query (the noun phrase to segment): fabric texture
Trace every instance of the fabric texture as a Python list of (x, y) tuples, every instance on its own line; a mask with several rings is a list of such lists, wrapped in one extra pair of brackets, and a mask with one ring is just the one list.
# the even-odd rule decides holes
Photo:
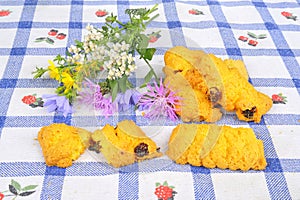
[[(75, 0), (71, 1), (57, 0), (26, 0), (24, 1), (0, 1), (0, 159), (0, 193), (5, 194), (4, 199), (10, 199), (9, 195), (15, 196), (8, 186), (16, 181), (22, 186), (36, 185), (30, 189), (34, 193), (23, 195), (25, 199), (157, 199), (155, 192), (159, 184), (173, 186), (174, 199), (300, 199), (300, 105), (300, 22), (296, 16), (300, 16), (300, 0), (281, 1), (263, 0), (248, 1), (226, 0), (189, 1), (177, 0), (117, 0), (107, 1)], [(160, 140), (165, 140), (178, 122), (163, 120), (159, 126), (152, 127), (155, 123), (145, 120), (140, 113), (128, 110), (108, 118), (100, 118), (95, 111), (80, 112), (80, 108), (65, 117), (60, 113), (48, 113), (45, 107), (27, 105), (29, 97), (22, 100), (25, 96), (35, 96), (36, 99), (45, 94), (53, 94), (58, 83), (48, 78), (34, 79), (31, 73), (35, 68), (48, 66), (48, 61), (58, 54), (65, 55), (66, 48), (84, 36), (86, 27), (89, 23), (99, 27), (105, 22), (105, 18), (96, 13), (99, 9), (116, 14), (123, 21), (129, 20), (124, 12), (128, 8), (151, 7), (157, 3), (160, 16), (148, 27), (146, 35), (160, 31), (150, 46), (158, 49), (152, 61), (158, 75), (162, 76), (163, 56), (166, 49), (178, 45), (182, 45), (192, 49), (201, 49), (222, 58), (243, 59), (249, 74), (249, 80), (256, 89), (273, 98), (274, 105), (271, 110), (264, 116), (259, 124), (243, 122), (236, 119), (234, 113), (227, 113), (217, 124), (235, 126), (251, 127), (256, 134), (257, 138), (263, 140), (268, 165), (264, 171), (251, 171), (246, 172), (204, 168), (185, 165), (177, 165), (165, 156), (155, 160), (151, 160), (118, 169), (108, 166), (100, 155), (87, 151), (69, 168), (46, 167), (41, 149), (36, 139), (39, 128), (54, 123), (64, 123), (85, 128), (92, 131), (108, 123), (115, 125), (123, 119), (132, 119), (139, 125), (155, 133)], [(139, 68), (132, 78), (137, 85), (143, 82), (143, 76), (147, 73), (142, 62), (136, 61)], [(48, 36), (50, 29), (57, 29), (60, 36)], [(38, 42), (40, 37), (47, 37), (52, 40)], [(19, 187), (18, 194), (23, 191)], [(164, 146), (165, 142), (158, 144)]]

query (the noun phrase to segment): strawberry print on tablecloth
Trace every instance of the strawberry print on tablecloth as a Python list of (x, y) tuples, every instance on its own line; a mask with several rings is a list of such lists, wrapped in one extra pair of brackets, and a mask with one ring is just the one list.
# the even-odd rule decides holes
[(149, 37), (149, 43), (154, 43), (155, 42), (161, 37), (160, 32), (161, 31), (156, 31), (158, 32), (153, 32), (149, 34), (146, 35)]
[(55, 40), (63, 40), (65, 39), (67, 35), (64, 33), (58, 31), (60, 30), (54, 29), (50, 29), (48, 32), (47, 37), (39, 37), (35, 39), (35, 42), (45, 42), (49, 44), (54, 44), (55, 42)]
[(189, 14), (194, 15), (203, 15), (205, 14), (201, 11), (197, 9), (190, 9), (188, 12)]
[(13, 11), (7, 10), (2, 10), (4, 9), (0, 10), (0, 17), (2, 17), (9, 16), (12, 12)]
[(100, 9), (96, 11), (95, 14), (97, 17), (104, 17), (110, 13), (104, 9)]
[(44, 102), (42, 98), (40, 97), (38, 97), (37, 99), (36, 94), (31, 94), (33, 95), (28, 95), (23, 97), (22, 100), (23, 103), (27, 104), (31, 107), (34, 108), (39, 107), (43, 107)]
[(282, 14), (281, 15), (287, 18), (287, 19), (291, 19), (295, 21), (297, 20), (297, 16), (296, 16), (289, 12), (284, 11), (280, 13)]
[(273, 94), (272, 96), (272, 100), (274, 104), (286, 104), (287, 102), (287, 98), (285, 95), (284, 97), (282, 93), (277, 93), (279, 94)]
[(167, 181), (163, 181), (165, 182), (162, 184), (158, 182), (157, 181), (156, 186), (154, 194), (157, 196), (158, 200), (174, 200), (175, 194), (177, 194), (177, 192), (173, 189), (176, 187), (168, 185)]
[[(28, 185), (24, 187), (23, 187), (16, 181), (12, 179), (10, 184), (8, 186), (7, 190), (1, 191), (0, 192), (0, 200), (4, 199), (5, 197), (9, 197), (9, 199), (16, 199), (18, 197), (26, 197), (36, 192), (36, 190), (35, 190), (38, 185)], [(14, 198), (11, 198), (12, 197)]]
[(249, 44), (247, 45), (253, 46), (254, 46), (254, 47), (258, 45), (259, 42), (257, 41), (260, 40), (267, 38), (267, 35), (265, 34), (257, 34), (250, 32), (249, 33), (248, 31), (247, 36), (242, 35), (238, 37), (238, 41), (239, 40), (243, 42), (247, 42)]

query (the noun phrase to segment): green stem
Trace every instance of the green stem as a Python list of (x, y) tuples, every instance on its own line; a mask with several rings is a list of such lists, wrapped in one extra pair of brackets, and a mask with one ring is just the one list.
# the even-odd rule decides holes
[(108, 23), (107, 22), (104, 24), (112, 29), (114, 29), (114, 27)]
[(156, 18), (160, 15), (158, 14), (157, 14), (151, 18), (146, 22), (145, 21), (145, 26), (146, 26)]
[(5, 197), (15, 196), (14, 198), (18, 197), (17, 196), (11, 194), (9, 195), (5, 195)]
[(150, 14), (158, 9), (157, 6), (158, 8), (158, 4), (156, 4), (149, 10), (148, 14)]
[(122, 21), (116, 20), (116, 21), (117, 23), (122, 26), (124, 26), (126, 25), (121, 22)]
[(146, 63), (148, 66), (153, 72), (153, 74), (157, 83), (159, 82), (159, 80), (153, 68), (148, 61), (149, 60), (147, 60), (144, 58), (143, 58)]

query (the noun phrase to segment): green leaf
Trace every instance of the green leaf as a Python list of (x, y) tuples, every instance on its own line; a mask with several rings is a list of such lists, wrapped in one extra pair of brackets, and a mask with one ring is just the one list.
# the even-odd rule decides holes
[(21, 189), (21, 185), (16, 181), (12, 179), (11, 181), (11, 185), (18, 191), (22, 190)]
[(137, 39), (138, 44), (137, 48), (140, 49), (146, 49), (148, 47), (149, 41), (149, 37), (148, 37), (144, 34), (140, 34), (138, 38)]
[(146, 21), (150, 19), (150, 17), (148, 16), (146, 16), (142, 19)]
[(72, 56), (72, 55), (67, 49), (66, 51), (66, 55), (68, 56)]
[(44, 73), (48, 71), (48, 69), (45, 69), (36, 67), (36, 70), (31, 73), (34, 74), (35, 74), (33, 78), (36, 79), (41, 77)]
[(143, 85), (145, 85), (150, 82), (150, 81), (154, 75), (154, 73), (152, 69), (151, 69), (144, 78), (144, 82)]
[(163, 185), (165, 186), (169, 186), (168, 185), (167, 181), (164, 181)]
[(147, 12), (148, 10), (145, 8), (138, 8), (136, 9), (127, 9), (125, 10), (125, 14), (137, 16), (144, 16)]
[(102, 30), (107, 31), (108, 31), (108, 27), (106, 26), (102, 26)]
[(18, 195), (20, 196), (28, 196), (35, 192), (36, 191), (26, 191), (28, 192), (23, 192)]
[(267, 38), (267, 35), (265, 34), (260, 34), (259, 36), (258, 34), (258, 39), (262, 39)]
[(15, 195), (18, 195), (18, 191), (17, 190), (13, 185), (9, 184), (9, 191)]
[(38, 185), (29, 185), (23, 188), (22, 187), (22, 191), (34, 190)]
[(50, 39), (52, 38), (47, 37), (47, 39), (45, 41), (50, 44), (54, 44), (54, 40)]
[(75, 40), (76, 47), (77, 46), (82, 46), (83, 44), (84, 43), (78, 40)]
[(161, 185), (159, 182), (156, 182), (155, 185), (157, 187)]
[(112, 101), (114, 101), (117, 95), (119, 89), (118, 86), (118, 82), (115, 80), (111, 81), (110, 82), (110, 86), (112, 94), (111, 93), (112, 97)]
[(40, 38), (36, 38), (35, 41), (36, 42), (42, 42), (46, 40), (46, 37), (38, 37)]
[(251, 32), (246, 33), (250, 36), (250, 37), (255, 38), (257, 39), (257, 35)]
[(118, 80), (118, 84), (121, 91), (121, 92), (125, 93), (123, 92), (126, 92), (127, 86), (126, 88), (127, 76), (123, 76), (122, 78)]
[(147, 48), (144, 53), (143, 56), (144, 58), (148, 60), (152, 60), (153, 56), (156, 51), (156, 49), (154, 48)]
[(176, 187), (172, 186), (168, 186), (169, 188), (174, 189)]

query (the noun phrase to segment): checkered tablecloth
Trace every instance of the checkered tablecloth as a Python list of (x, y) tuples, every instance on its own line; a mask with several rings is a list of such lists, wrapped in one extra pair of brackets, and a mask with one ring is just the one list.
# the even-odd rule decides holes
[[(300, 0), (252, 0), (209, 0), (205, 1), (193, 0), (137, 0), (133, 1), (125, 0), (95, 1), (91, 0), (7, 0), (0, 0), (0, 159), (0, 199), (14, 199), (79, 199), (158, 199), (154, 193), (158, 183), (173, 186), (176, 193), (174, 198), (179, 200), (202, 199), (300, 199), (300, 24)], [(164, 50), (177, 45), (182, 45), (194, 49), (200, 48), (221, 58), (242, 59), (245, 63), (250, 77), (249, 81), (260, 91), (271, 97), (275, 96), (284, 99), (281, 103), (274, 104), (272, 108), (263, 118), (259, 124), (238, 121), (230, 112), (217, 123), (235, 126), (252, 127), (258, 138), (263, 140), (268, 166), (264, 171), (252, 171), (244, 172), (178, 165), (164, 157), (160, 159), (132, 165), (119, 170), (99, 161), (93, 153), (85, 152), (70, 168), (46, 167), (36, 136), (40, 128), (55, 122), (59, 122), (80, 126), (89, 130), (96, 130), (94, 115), (82, 115), (78, 112), (66, 117), (60, 114), (47, 113), (47, 109), (40, 107), (33, 108), (22, 102), (24, 96), (35, 94), (37, 98), (45, 94), (53, 94), (57, 83), (47, 78), (34, 80), (31, 72), (37, 67), (48, 66), (48, 61), (58, 54), (64, 55), (66, 48), (84, 36), (85, 28), (89, 23), (100, 27), (104, 22), (104, 18), (96, 16), (96, 11), (100, 9), (115, 13), (123, 21), (128, 20), (123, 11), (128, 8), (150, 7), (159, 3), (158, 11), (160, 15), (147, 29), (148, 33), (160, 31), (160, 37), (151, 45), (158, 50), (152, 62), (162, 67)], [(145, 120), (133, 112), (104, 120), (100, 126), (106, 123), (114, 124), (123, 119), (132, 119), (142, 126)], [(62, 38), (50, 37), (52, 41), (36, 42), (37, 38), (47, 37), (50, 29), (58, 30)], [(163, 127), (156, 127), (157, 131), (169, 133), (176, 123), (166, 121)], [(135, 75), (136, 81), (142, 81), (143, 71), (138, 71)], [(239, 40), (240, 36), (247, 37), (247, 41)], [(257, 42), (256, 46), (251, 45), (250, 39)], [(257, 36), (254, 40), (248, 33)], [(157, 68), (158, 73), (162, 75), (161, 69)]]

